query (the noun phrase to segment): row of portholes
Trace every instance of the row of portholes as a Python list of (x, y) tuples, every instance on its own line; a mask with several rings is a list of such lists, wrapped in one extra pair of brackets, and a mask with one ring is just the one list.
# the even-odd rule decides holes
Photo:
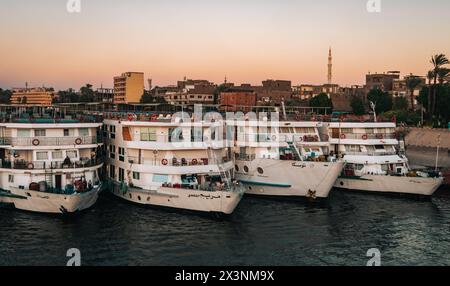
[[(138, 201), (142, 201), (141, 196), (137, 196)], [(130, 192), (129, 197), (131, 199), (133, 199), (132, 195)], [(147, 201), (150, 201), (151, 197), (147, 197)]]
[[(263, 168), (259, 167), (258, 166), (257, 171), (260, 175), (264, 174), (264, 172)], [(246, 174), (247, 172), (248, 174), (249, 170), (248, 166), (244, 166), (243, 169)], [(235, 165), (235, 168), (236, 172), (239, 172), (240, 170), (239, 166), (237, 165)]]

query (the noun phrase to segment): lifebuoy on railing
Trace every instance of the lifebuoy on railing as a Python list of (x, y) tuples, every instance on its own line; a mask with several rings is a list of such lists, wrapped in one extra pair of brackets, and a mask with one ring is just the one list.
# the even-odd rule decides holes
[(27, 166), (28, 169), (34, 169), (34, 164), (33, 163), (29, 163)]
[(198, 163), (197, 159), (192, 159), (191, 164), (193, 165), (197, 165)]
[(133, 118), (133, 114), (128, 114), (128, 121), (133, 121), (134, 117)]
[(39, 139), (35, 139), (32, 141), (32, 145), (37, 146), (41, 143), (40, 142)]
[(346, 135), (345, 134), (341, 134), (340, 138), (342, 139), (346, 139)]
[(368, 139), (368, 135), (366, 134), (365, 133), (362, 137), (363, 140), (367, 140)]
[(163, 165), (168, 165), (168, 160), (166, 159), (162, 159), (162, 161), (161, 161)]
[(76, 146), (77, 145), (81, 145), (82, 143), (82, 139), (81, 138), (77, 138), (75, 141)]
[(156, 114), (152, 114), (150, 120), (152, 121), (156, 121), (158, 117)]
[(378, 139), (383, 139), (384, 138), (383, 134), (377, 134), (376, 137)]

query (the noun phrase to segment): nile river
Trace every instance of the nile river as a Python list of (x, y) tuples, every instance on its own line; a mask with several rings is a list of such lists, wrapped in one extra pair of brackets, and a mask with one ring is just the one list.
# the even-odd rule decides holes
[(245, 197), (231, 218), (219, 221), (206, 217), (149, 209), (123, 202), (103, 194), (96, 207), (74, 218), (63, 218), (36, 214), (0, 208), (0, 265), (65, 265), (68, 259), (65, 254), (69, 248), (81, 249), (81, 265), (259, 265), (365, 265), (368, 259), (366, 255), (368, 249), (377, 248), (381, 251), (381, 265), (450, 265), (450, 196), (438, 195), (430, 201), (422, 201), (357, 193), (333, 191), (328, 203), (319, 206), (301, 202), (285, 202)]

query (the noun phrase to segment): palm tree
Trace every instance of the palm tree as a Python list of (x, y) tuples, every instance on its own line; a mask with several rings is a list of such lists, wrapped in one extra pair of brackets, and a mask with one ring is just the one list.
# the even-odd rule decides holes
[(415, 110), (414, 99), (414, 91), (418, 86), (422, 84), (422, 79), (416, 76), (411, 75), (411, 76), (407, 78), (406, 83), (407, 88), (410, 92), (410, 99), (411, 107), (413, 111)]
[(443, 66), (449, 64), (450, 62), (447, 57), (443, 54), (439, 54), (432, 56), (431, 62), (433, 66), (433, 69), (432, 69), (434, 77), (433, 80), (433, 92), (431, 110), (431, 118), (434, 113), (436, 108), (436, 96), (437, 90), (436, 86), (437, 86), (439, 72), (442, 67)]
[(438, 81), (440, 85), (444, 84), (444, 82), (448, 82), (450, 79), (450, 69), (448, 68), (441, 68), (438, 72)]

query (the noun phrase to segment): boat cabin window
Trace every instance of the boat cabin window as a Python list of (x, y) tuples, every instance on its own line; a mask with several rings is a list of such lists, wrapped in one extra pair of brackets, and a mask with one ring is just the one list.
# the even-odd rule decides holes
[(46, 151), (39, 151), (41, 152), (36, 152), (36, 160), (48, 160), (48, 152)]
[(347, 151), (350, 152), (361, 152), (361, 149), (359, 145), (347, 145), (346, 148)]
[(17, 132), (17, 137), (30, 137), (31, 130), (27, 129), (18, 129)]
[(61, 151), (53, 151), (52, 154), (52, 159), (54, 160), (58, 160), (63, 159), (63, 152)]
[(35, 137), (45, 137), (46, 135), (46, 130), (44, 129), (35, 129), (34, 131)]
[(169, 176), (167, 175), (153, 174), (152, 182), (153, 181), (155, 183), (167, 183), (169, 178)]
[(75, 132), (74, 131), (76, 130), (72, 129), (64, 129), (64, 136), (68, 136), (72, 137), (75, 136)]
[(375, 145), (375, 149), (378, 150), (384, 150), (384, 145)]
[(77, 155), (77, 150), (69, 150), (67, 151), (66, 152), (66, 156), (67, 156), (72, 159), (79, 157)]
[(115, 179), (115, 167), (114, 165), (110, 165), (109, 168), (109, 174), (110, 178)]
[(122, 182), (123, 182), (125, 177), (124, 174), (124, 169), (120, 168), (119, 169), (119, 181)]
[(148, 141), (155, 142), (156, 140), (156, 128), (142, 128), (141, 127), (140, 132), (141, 141)]
[(138, 172), (133, 172), (133, 179), (136, 180), (140, 180), (140, 173)]
[(89, 136), (89, 129), (87, 128), (80, 128), (79, 131), (79, 135), (82, 136)]

